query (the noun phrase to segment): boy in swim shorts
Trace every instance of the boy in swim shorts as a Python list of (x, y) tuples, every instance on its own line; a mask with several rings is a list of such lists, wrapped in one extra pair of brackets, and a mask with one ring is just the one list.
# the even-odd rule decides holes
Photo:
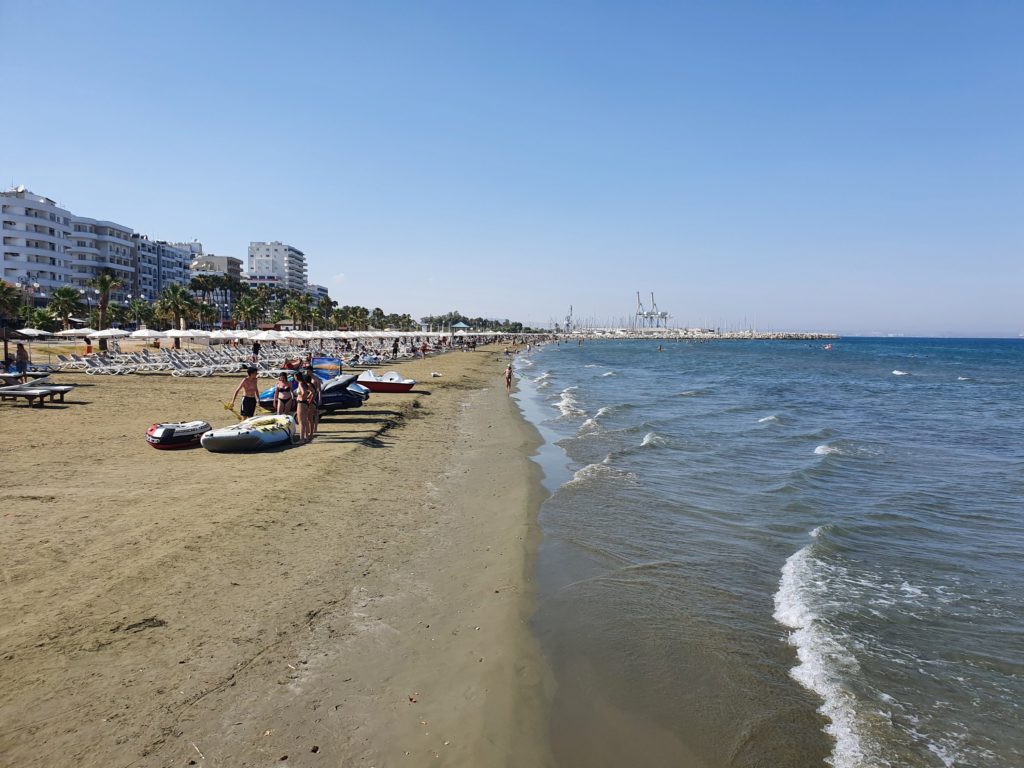
[(257, 379), (258, 369), (251, 365), (247, 370), (247, 375), (240, 383), (233, 394), (231, 402), (232, 409), (239, 393), (242, 392), (243, 396), (241, 410), (241, 416), (243, 420), (255, 416), (258, 399), (258, 390)]

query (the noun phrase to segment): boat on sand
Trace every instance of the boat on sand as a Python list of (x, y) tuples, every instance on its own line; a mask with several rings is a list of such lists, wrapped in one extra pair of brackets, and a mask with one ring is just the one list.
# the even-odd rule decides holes
[(251, 418), (230, 426), (205, 432), (200, 439), (202, 447), (212, 452), (236, 452), (261, 450), (290, 444), (296, 432), (297, 427), (295, 419), (290, 415), (266, 415)]
[(200, 445), (201, 436), (212, 428), (207, 421), (197, 420), (192, 422), (174, 423), (160, 423), (152, 425), (146, 434), (146, 440), (154, 448), (164, 450), (171, 450), (195, 447)]
[(405, 378), (395, 371), (391, 371), (379, 376), (372, 371), (365, 371), (357, 378), (356, 382), (373, 392), (388, 393), (403, 393), (411, 391), (416, 384), (415, 380)]

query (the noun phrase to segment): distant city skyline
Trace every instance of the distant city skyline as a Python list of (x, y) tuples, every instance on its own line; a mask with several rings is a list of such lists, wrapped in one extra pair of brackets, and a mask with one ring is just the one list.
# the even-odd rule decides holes
[(246, 259), (250, 241), (282, 241), (307, 254), (310, 282), (327, 286), (336, 301), (422, 316), (449, 312), (541, 323), (562, 321), (571, 303), (576, 317), (602, 322), (626, 317), (652, 292), (677, 325), (873, 334), (1015, 336), (1024, 331), (1024, 103), (1024, 7), (1016, 4), (654, 4), (321, 4), (294, 9), (275, 4), (48, 3), (45, 7), (0, 1), (4, 119), (0, 123), (0, 185), (23, 185), (71, 210), (116, 221), (172, 243), (199, 239), (209, 253)]

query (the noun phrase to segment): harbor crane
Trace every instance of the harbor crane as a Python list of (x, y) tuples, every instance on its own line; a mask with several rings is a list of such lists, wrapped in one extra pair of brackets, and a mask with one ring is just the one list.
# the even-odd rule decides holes
[(645, 309), (640, 297), (640, 293), (638, 290), (635, 316), (636, 320), (636, 324), (637, 328), (652, 327), (668, 327), (670, 313), (658, 309), (653, 291), (651, 293), (651, 300), (650, 309)]

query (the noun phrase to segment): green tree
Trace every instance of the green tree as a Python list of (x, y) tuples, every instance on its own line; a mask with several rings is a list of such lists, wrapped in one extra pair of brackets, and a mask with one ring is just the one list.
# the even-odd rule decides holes
[(153, 307), (146, 300), (136, 298), (132, 300), (127, 309), (128, 315), (138, 327), (145, 323), (147, 324), (151, 322), (154, 314)]
[[(157, 311), (172, 319), (172, 328), (180, 329), (182, 319), (191, 317), (196, 309), (196, 305), (188, 290), (184, 285), (176, 284), (171, 284), (164, 289), (157, 302)], [(174, 348), (180, 348), (180, 339), (174, 338)]]
[(331, 324), (331, 320), (334, 310), (338, 303), (327, 296), (323, 296), (317, 302), (315, 311), (317, 319), (322, 328), (326, 328)]
[(72, 315), (81, 313), (85, 309), (85, 305), (81, 301), (81, 296), (76, 288), (69, 286), (61, 286), (53, 291), (47, 308), (58, 318), (64, 330), (68, 329), (70, 324), (69, 319)]
[(216, 285), (216, 276), (208, 275), (199, 275), (192, 278), (189, 284), (189, 289), (199, 298), (210, 303), (211, 297)]
[(294, 325), (300, 328), (304, 325), (312, 320), (313, 314), (312, 308), (310, 307), (308, 295), (296, 292), (285, 304), (283, 308), (285, 313), (292, 321)]
[[(97, 321), (97, 330), (104, 330), (107, 316), (107, 311), (110, 299), (110, 294), (115, 290), (123, 286), (123, 281), (116, 273), (109, 269), (103, 269), (92, 279), (87, 284), (99, 291)], [(99, 349), (104, 352), (107, 348), (107, 341), (104, 337), (99, 342)]]
[(60, 326), (57, 317), (48, 309), (36, 308), (29, 306), (25, 306), (22, 315), (25, 326), (51, 332), (57, 331)]
[(232, 309), (235, 320), (245, 326), (254, 327), (260, 322), (266, 311), (265, 297), (257, 291), (244, 293), (235, 300)]
[(21, 294), (17, 287), (0, 279), (0, 318), (6, 321), (13, 319), (17, 316), (18, 309), (21, 304)]
[(203, 303), (197, 306), (197, 315), (202, 326), (211, 326), (216, 323), (219, 314), (218, 310), (215, 306), (205, 303)]

